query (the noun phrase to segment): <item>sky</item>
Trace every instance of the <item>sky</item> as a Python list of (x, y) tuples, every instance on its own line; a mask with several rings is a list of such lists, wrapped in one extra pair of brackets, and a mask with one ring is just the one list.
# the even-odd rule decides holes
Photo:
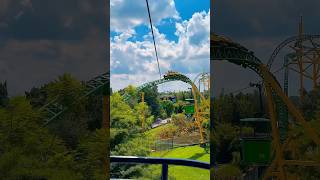
[[(110, 22), (107, 13), (106, 2), (98, 0), (0, 0), (0, 82), (7, 81), (8, 85), (9, 95), (20, 95), (34, 87), (38, 87), (55, 79), (66, 72), (81, 80), (87, 80), (109, 70), (107, 52), (108, 52), (106, 27), (110, 23), (111, 29), (111, 84), (121, 88), (131, 83), (137, 85), (159, 78), (155, 56), (152, 44), (145, 0), (111, 0), (111, 18)], [(210, 28), (218, 34), (224, 35), (254, 51), (257, 57), (266, 62), (276, 46), (285, 39), (297, 34), (299, 17), (303, 15), (305, 33), (312, 34), (320, 34), (320, 13), (318, 9), (320, 1), (316, 0), (272, 0), (266, 1), (244, 0), (240, 1), (228, 0), (215, 1), (213, 17), (209, 19), (209, 0), (198, 1), (194, 0), (175, 0), (163, 1), (149, 0), (155, 31), (157, 45), (162, 74), (170, 69), (182, 72), (193, 78), (196, 73), (209, 70), (209, 64), (207, 60), (209, 55), (208, 39), (209, 23), (211, 19)], [(250, 70), (245, 70), (235, 65), (221, 62), (210, 63), (213, 72), (215, 93), (219, 93), (223, 87), (225, 92), (233, 91), (248, 85), (250, 81), (256, 81), (260, 79)], [(185, 85), (174, 82), (162, 85), (166, 88), (180, 88), (185, 89)], [(295, 87), (296, 78), (292, 77), (290, 86)], [(290, 88), (293, 94), (298, 91), (294, 88)]]
[[(226, 36), (255, 52), (255, 54), (262, 62), (267, 63), (268, 60), (276, 46), (289, 37), (297, 35), (298, 31), (298, 25), (301, 15), (303, 16), (304, 30), (306, 34), (320, 34), (320, 24), (318, 23), (320, 18), (320, 10), (319, 12), (320, 1), (316, 0), (272, 0), (266, 1), (244, 0), (239, 1), (229, 0), (216, 0), (214, 6), (211, 21), (211, 30), (217, 34)], [(224, 93), (232, 92), (248, 86), (249, 82), (255, 82), (261, 80), (255, 73), (248, 69), (244, 69), (232, 64), (224, 62), (212, 62), (211, 67), (213, 72), (214, 84), (213, 84), (215, 95), (219, 95), (224, 88)], [(298, 91), (297, 86), (298, 78), (294, 73), (290, 73), (289, 82), (289, 94), (296, 95)], [(277, 68), (282, 64), (283, 60), (280, 56), (272, 67)], [(283, 74), (277, 74), (277, 78), (281, 81)], [(310, 81), (307, 81), (306, 88), (310, 88)]]
[[(161, 1), (155, 0), (149, 0), (149, 6), (154, 28), (155, 38), (158, 54), (161, 73), (163, 74), (169, 70), (177, 71), (186, 75), (193, 80), (198, 73), (210, 71), (210, 66), (209, 55), (210, 49), (209, 42), (210, 20), (210, 0), (204, 0), (200, 1), (194, 0), (165, 0)], [(143, 85), (141, 84), (159, 79), (158, 69), (151, 33), (146, 2), (145, 0), (110, 0), (110, 51), (111, 55), (110, 60), (111, 86), (113, 90), (118, 90), (124, 88), (130, 84), (136, 86)], [(188, 85), (181, 82), (171, 82), (158, 86), (159, 91), (171, 91), (188, 90)]]
[(38, 87), (55, 79), (64, 73), (69, 73), (80, 80), (87, 80), (93, 77), (108, 71), (107, 42), (108, 33), (106, 31), (109, 20), (107, 17), (107, 3), (99, 0), (53, 0), (0, 0), (0, 82), (7, 81), (9, 94), (10, 96), (19, 95), (24, 95), (24, 91), (28, 91), (33, 87)]

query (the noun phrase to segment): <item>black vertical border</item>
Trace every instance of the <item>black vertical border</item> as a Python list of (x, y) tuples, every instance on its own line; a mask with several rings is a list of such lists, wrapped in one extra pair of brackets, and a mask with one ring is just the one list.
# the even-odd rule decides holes
[(108, 143), (106, 151), (107, 161), (107, 170), (106, 168), (107, 174), (107, 179), (109, 180), (110, 178), (110, 92), (110, 79), (111, 81), (110, 72), (110, 0), (105, 0), (107, 1), (102, 1), (105, 8), (105, 13), (104, 17), (105, 21), (105, 27), (104, 25), (105, 31), (105, 37), (106, 61), (106, 68), (107, 72), (109, 75), (109, 82), (107, 87), (108, 89), (107, 90), (106, 103), (106, 110), (108, 118), (107, 124), (106, 126), (107, 140), (106, 142)]
[(214, 80), (213, 73), (214, 69), (213, 64), (211, 61), (211, 35), (214, 31), (213, 27), (214, 27), (213, 21), (214, 13), (214, 0), (211, 0), (210, 3), (210, 179), (214, 179), (214, 176), (215, 160), (213, 143), (214, 127), (214, 110), (213, 103), (214, 95), (213, 78)]

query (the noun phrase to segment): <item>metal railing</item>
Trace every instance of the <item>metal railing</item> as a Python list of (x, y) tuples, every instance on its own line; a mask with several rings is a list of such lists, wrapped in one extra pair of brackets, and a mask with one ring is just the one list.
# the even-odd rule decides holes
[(174, 165), (187, 166), (192, 167), (205, 169), (209, 170), (210, 169), (210, 165), (209, 163), (193, 160), (182, 159), (172, 158), (167, 158), (149, 157), (145, 157), (127, 156), (111, 156), (110, 158), (110, 162), (113, 163), (133, 163), (152, 164), (162, 164), (162, 168), (161, 179), (164, 180), (168, 180), (168, 165)]

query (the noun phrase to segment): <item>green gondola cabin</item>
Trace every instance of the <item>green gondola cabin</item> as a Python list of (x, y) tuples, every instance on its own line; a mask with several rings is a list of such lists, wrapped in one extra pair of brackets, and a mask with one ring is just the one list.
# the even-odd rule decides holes
[(190, 115), (194, 114), (195, 110), (194, 109), (194, 99), (185, 99), (186, 102), (188, 102), (183, 108), (185, 113)]
[(263, 166), (269, 164), (271, 161), (271, 143), (272, 145), (271, 136), (271, 125), (269, 119), (261, 118), (246, 118), (240, 120), (241, 126), (240, 130), (241, 152), (241, 158), (244, 163), (248, 165), (259, 165)]

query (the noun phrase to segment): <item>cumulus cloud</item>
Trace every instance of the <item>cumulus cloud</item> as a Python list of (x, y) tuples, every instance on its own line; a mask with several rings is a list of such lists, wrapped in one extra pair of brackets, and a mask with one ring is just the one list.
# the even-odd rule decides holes
[[(210, 49), (209, 42), (210, 20), (210, 12), (203, 12), (195, 12), (190, 19), (182, 21), (176, 21), (175, 26), (176, 30), (175, 34), (178, 38), (177, 42), (168, 39), (165, 34), (159, 32), (157, 27), (154, 28), (155, 36), (162, 75), (165, 71), (171, 70), (178, 71), (185, 74), (196, 73), (204, 71), (209, 71), (209, 57)], [(146, 34), (141, 41), (129, 41), (131, 37), (135, 36), (135, 32), (132, 30), (127, 30), (113, 37), (110, 42), (111, 48), (111, 86), (116, 89), (125, 87), (130, 84), (138, 85), (144, 82), (155, 80), (159, 78), (158, 70), (152, 39), (151, 33)], [(115, 17), (111, 16), (111, 21)], [(117, 80), (113, 80), (114, 77)]]
[[(149, 23), (146, 3), (145, 0), (110, 0), (110, 11), (111, 9), (110, 15), (111, 19), (110, 24), (111, 31), (122, 32), (126, 31), (136, 26), (143, 24), (147, 24)], [(159, 1), (157, 0), (149, 0), (149, 6), (152, 17), (153, 23), (158, 24), (165, 18), (169, 18), (180, 19), (179, 14), (176, 10), (174, 0)]]

